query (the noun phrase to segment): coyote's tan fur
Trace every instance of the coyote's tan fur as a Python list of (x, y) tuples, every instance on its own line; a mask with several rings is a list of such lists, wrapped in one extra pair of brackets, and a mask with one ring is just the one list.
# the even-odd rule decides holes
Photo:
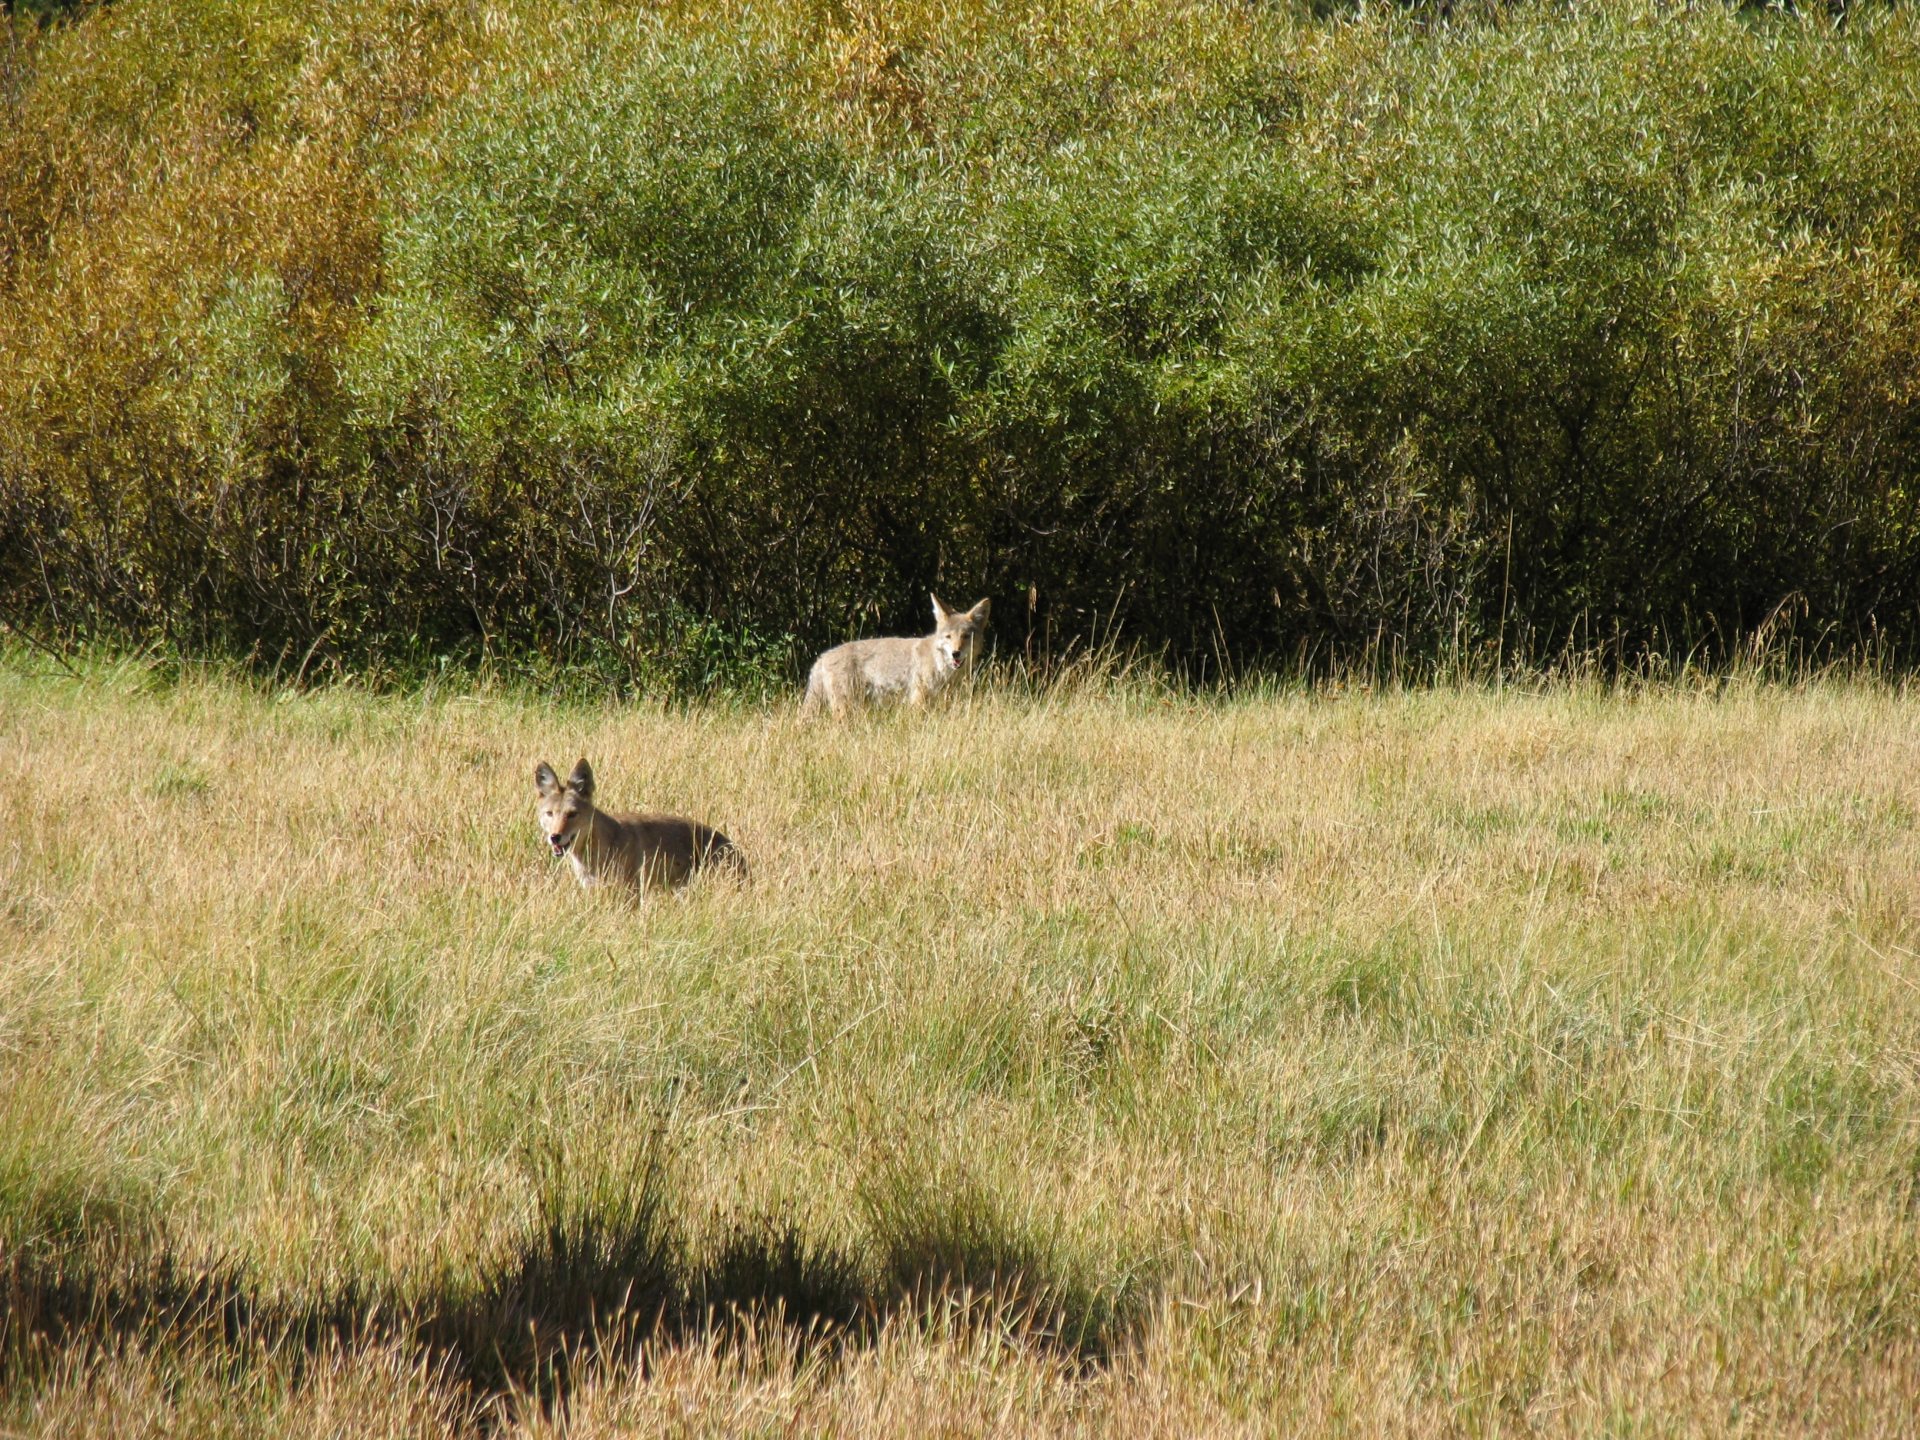
[(932, 635), (915, 638), (877, 638), (851, 641), (819, 655), (810, 672), (802, 709), (810, 714), (823, 706), (836, 715), (870, 699), (902, 695), (913, 705), (922, 704), (972, 663), (981, 644), (991, 602), (984, 598), (968, 611), (952, 612), (933, 594), (932, 601), (936, 624)]
[(582, 757), (564, 783), (544, 760), (535, 769), (538, 818), (554, 856), (567, 856), (582, 886), (614, 881), (640, 890), (681, 885), (697, 870), (710, 865), (724, 865), (745, 878), (745, 860), (725, 835), (694, 820), (661, 814), (604, 812), (594, 805), (594, 773)]

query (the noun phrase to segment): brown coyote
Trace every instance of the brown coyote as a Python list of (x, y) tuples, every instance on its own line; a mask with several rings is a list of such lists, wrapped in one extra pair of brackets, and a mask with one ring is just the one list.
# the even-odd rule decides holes
[(594, 805), (595, 779), (587, 760), (582, 757), (564, 783), (544, 760), (535, 769), (538, 818), (554, 857), (567, 856), (583, 887), (611, 881), (634, 887), (637, 891), (683, 884), (695, 870), (722, 864), (744, 879), (747, 870), (743, 858), (726, 835), (694, 820), (660, 814), (604, 812)]
[(909, 704), (921, 705), (973, 662), (982, 640), (991, 602), (984, 598), (968, 611), (952, 612), (933, 594), (932, 601), (936, 624), (932, 635), (916, 638), (876, 638), (852, 641), (830, 649), (818, 657), (811, 669), (801, 711), (811, 714), (823, 706), (836, 715), (867, 700), (904, 694)]

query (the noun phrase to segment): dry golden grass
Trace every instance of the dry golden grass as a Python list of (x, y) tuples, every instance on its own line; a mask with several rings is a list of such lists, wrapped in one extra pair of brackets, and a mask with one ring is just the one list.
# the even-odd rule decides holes
[[(346, 1289), (392, 1310), (480, 1285), (536, 1215), (544, 1154), (600, 1186), (663, 1153), (675, 1235), (690, 1267), (744, 1222), (775, 1221), (843, 1260), (865, 1299), (918, 1291), (844, 1346), (790, 1343), (769, 1321), (596, 1346), (558, 1409), (523, 1391), (501, 1398), (399, 1340), (240, 1346), (169, 1332), (67, 1334), (54, 1358), (21, 1351), (0, 1423), (28, 1433), (275, 1433), (310, 1412), (339, 1435), (471, 1431), (485, 1409), (526, 1434), (1418, 1432), (1911, 1433), (1920, 1396), (1920, 961), (1916, 961), (1920, 715), (1904, 692), (1875, 684), (1274, 695), (1205, 702), (1124, 686), (1036, 698), (984, 692), (930, 714), (806, 726), (791, 711), (555, 706), (507, 694), (284, 694), (102, 665), (77, 682), (16, 656), (0, 674), (0, 1092), (0, 1241), (69, 1268), (152, 1251), (243, 1269), (262, 1297), (295, 1310)], [(591, 756), (607, 802), (683, 810), (726, 828), (755, 866), (749, 887), (714, 882), (638, 907), (581, 891), (543, 854), (532, 818), (532, 764)], [(1077, 1323), (1100, 1343), (1065, 1347), (1020, 1324), (1022, 1306), (1041, 1332)], [(957, 1321), (942, 1281), (993, 1292)]]

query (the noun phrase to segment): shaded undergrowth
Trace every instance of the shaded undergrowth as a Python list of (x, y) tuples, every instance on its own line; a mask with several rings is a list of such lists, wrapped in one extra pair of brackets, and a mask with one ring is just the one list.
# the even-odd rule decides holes
[[(732, 1217), (695, 1242), (655, 1145), (629, 1171), (574, 1179), (557, 1163), (542, 1168), (535, 1213), (495, 1260), (469, 1275), (447, 1268), (423, 1285), (350, 1281), (289, 1293), (263, 1284), (243, 1260), (192, 1257), (152, 1232), (91, 1234), (79, 1243), (13, 1239), (0, 1259), (0, 1389), (42, 1381), (73, 1356), (134, 1345), (149, 1351), (290, 1358), (296, 1366), (338, 1351), (382, 1344), (412, 1350), (476, 1403), (520, 1395), (547, 1407), (561, 1402), (600, 1356), (630, 1352), (644, 1341), (739, 1343), (774, 1329), (833, 1353), (872, 1342), (890, 1321), (979, 1325), (1090, 1367), (1104, 1365), (1137, 1326), (1146, 1292), (1139, 1284), (1090, 1287), (1052, 1247), (1019, 1237), (976, 1189), (964, 1188), (945, 1209), (928, 1190), (871, 1214), (871, 1252), (812, 1237), (790, 1217), (766, 1213)], [(890, 1181), (875, 1194), (909, 1195), (905, 1182)]]

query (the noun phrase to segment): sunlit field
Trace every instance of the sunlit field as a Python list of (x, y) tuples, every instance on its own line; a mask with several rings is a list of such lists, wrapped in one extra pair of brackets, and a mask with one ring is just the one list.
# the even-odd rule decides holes
[[(3, 1423), (9, 1433), (450, 1434), (1180, 1431), (1910, 1433), (1920, 1396), (1919, 710), (1902, 690), (1870, 682), (1186, 696), (1129, 681), (1035, 694), (984, 688), (928, 713), (808, 725), (792, 709), (557, 705), (506, 693), (293, 693), (97, 664), (74, 676), (20, 654), (0, 666), (0, 1097), (0, 1228), (8, 1272)], [(533, 763), (592, 758), (605, 803), (682, 810), (727, 829), (754, 869), (639, 905), (578, 890), (532, 822)]]

